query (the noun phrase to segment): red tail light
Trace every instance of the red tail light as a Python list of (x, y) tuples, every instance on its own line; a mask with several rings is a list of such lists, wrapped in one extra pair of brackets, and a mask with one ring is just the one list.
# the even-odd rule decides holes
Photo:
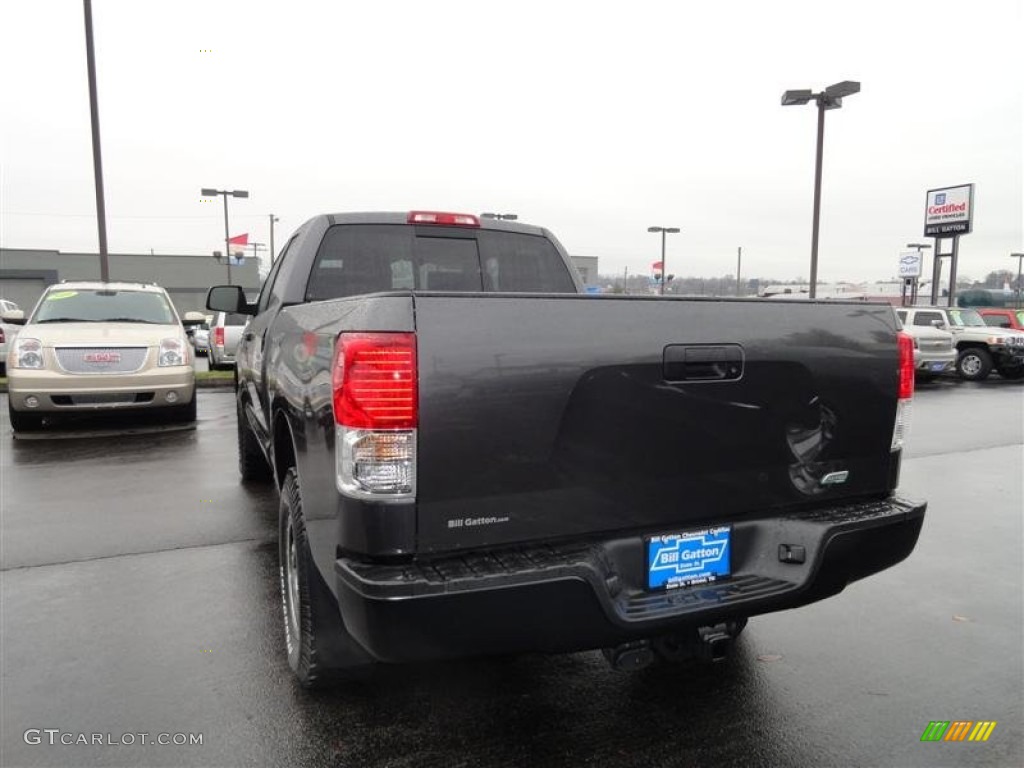
[(899, 375), (898, 398), (902, 400), (910, 399), (913, 395), (914, 389), (914, 339), (908, 334), (902, 331), (897, 333), (897, 337), (899, 353)]
[(333, 398), (336, 423), (347, 427), (365, 429), (413, 429), (417, 428), (418, 412), (416, 340), (413, 333), (382, 332), (378, 333), (341, 333), (338, 339), (334, 355), (333, 376)]
[(407, 217), (407, 223), (412, 224), (425, 224), (459, 226), (476, 227), (480, 227), (480, 222), (477, 216), (470, 214), (451, 213), (428, 211), (410, 211)]
[(225, 334), (224, 336), (225, 329), (222, 327), (216, 327), (214, 330), (214, 346), (225, 346)]

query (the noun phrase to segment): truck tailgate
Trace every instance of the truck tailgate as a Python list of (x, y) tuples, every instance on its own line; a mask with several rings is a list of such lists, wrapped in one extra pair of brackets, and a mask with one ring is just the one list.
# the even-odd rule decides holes
[(414, 297), (419, 367), (418, 550), (431, 552), (620, 530), (672, 533), (846, 499), (883, 496), (891, 490), (898, 472), (898, 456), (889, 453), (897, 399), (896, 319), (889, 305), (739, 300), (566, 296), (419, 294)]

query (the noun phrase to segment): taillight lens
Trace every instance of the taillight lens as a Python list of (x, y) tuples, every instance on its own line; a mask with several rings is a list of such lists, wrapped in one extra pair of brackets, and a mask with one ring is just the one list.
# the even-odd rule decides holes
[(908, 334), (902, 331), (897, 333), (897, 338), (899, 353), (899, 382), (898, 397), (902, 400), (912, 398), (914, 390), (914, 339)]
[(334, 413), (336, 425), (336, 476), (338, 491), (359, 498), (410, 498), (415, 496), (416, 466), (416, 431), (418, 416), (416, 340), (414, 333), (343, 333), (339, 335), (335, 350), (332, 376)]
[(902, 449), (909, 427), (911, 411), (911, 403), (914, 390), (914, 343), (912, 337), (904, 332), (897, 332), (897, 339), (899, 357), (898, 380), (898, 400), (894, 428), (891, 443), (891, 451), (895, 452)]
[(222, 347), (225, 345), (225, 329), (222, 327), (216, 327), (214, 330), (214, 345)]

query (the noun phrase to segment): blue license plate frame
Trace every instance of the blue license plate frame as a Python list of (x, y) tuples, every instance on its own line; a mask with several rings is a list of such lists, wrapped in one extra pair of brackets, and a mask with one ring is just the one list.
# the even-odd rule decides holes
[(648, 590), (657, 591), (713, 583), (729, 577), (732, 572), (732, 526), (715, 526), (697, 530), (662, 534), (645, 537), (646, 569), (646, 586)]

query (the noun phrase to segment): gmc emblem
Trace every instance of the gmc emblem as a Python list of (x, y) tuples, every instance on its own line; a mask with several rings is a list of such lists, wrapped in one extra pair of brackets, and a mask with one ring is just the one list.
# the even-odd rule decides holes
[(83, 357), (84, 362), (95, 363), (113, 363), (120, 362), (121, 358), (121, 354), (117, 352), (97, 352), (93, 353), (86, 353)]

